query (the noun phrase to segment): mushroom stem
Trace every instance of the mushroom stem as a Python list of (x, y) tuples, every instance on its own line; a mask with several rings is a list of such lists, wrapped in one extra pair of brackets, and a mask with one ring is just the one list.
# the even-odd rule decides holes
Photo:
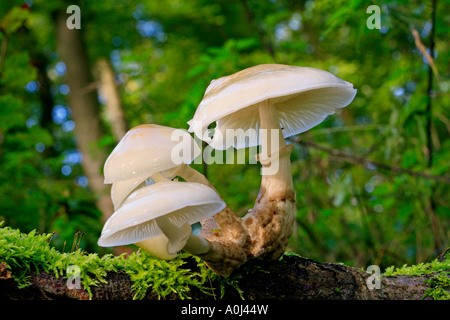
[(170, 218), (166, 216), (162, 216), (155, 219), (158, 226), (169, 240), (167, 247), (167, 251), (170, 255), (176, 253), (182, 249), (185, 245), (192, 231), (190, 225), (186, 223), (180, 227), (176, 226), (170, 219)]
[[(275, 108), (271, 105), (269, 101), (260, 104), (259, 110), (260, 116), (260, 127), (262, 131), (267, 137), (266, 141), (262, 140), (262, 151), (258, 156), (258, 160), (262, 163), (262, 168), (261, 172), (262, 176), (261, 189), (256, 202), (261, 201), (263, 197), (269, 197), (269, 199), (283, 197), (287, 195), (292, 197), (294, 192), (290, 158), (290, 152), (294, 146), (287, 146), (279, 123), (279, 119)], [(276, 137), (278, 131), (278, 140), (273, 141)], [(275, 137), (271, 135), (275, 133)]]
[(293, 231), (295, 204), (295, 195), (291, 170), (290, 155), (293, 145), (286, 145), (279, 123), (279, 119), (275, 109), (268, 101), (259, 106), (261, 130), (279, 130), (271, 132), (279, 132), (278, 141), (274, 141), (277, 137), (267, 133), (267, 140), (262, 142), (262, 152), (258, 155), (258, 159), (262, 166), (261, 173), (262, 177), (260, 190), (253, 209), (243, 218), (244, 224), (246, 226), (250, 239), (245, 248), (247, 257), (259, 258), (261, 259), (265, 258), (269, 260), (278, 259), (284, 251), (288, 241)]
[(271, 130), (278, 130), (278, 149), (286, 145), (282, 131), (279, 122), (279, 118), (276, 110), (274, 106), (267, 100), (263, 102), (259, 105), (260, 127), (263, 133), (267, 136), (267, 143), (262, 142), (262, 150), (264, 155), (269, 156), (271, 155), (272, 151), (278, 151), (276, 150), (272, 150), (272, 144), (275, 142), (272, 142), (272, 132), (277, 132)]
[[(225, 276), (228, 276), (235, 266), (242, 264), (245, 260), (244, 247), (249, 238), (248, 233), (242, 222), (241, 218), (237, 217), (227, 205), (223, 210), (211, 217), (201, 220), (202, 230), (200, 236), (196, 236), (191, 233), (191, 228), (189, 225), (189, 231), (187, 239), (181, 237), (181, 240), (177, 239), (182, 233), (181, 228), (177, 227), (170, 223), (164, 224), (160, 221), (161, 218), (156, 219), (158, 225), (169, 240), (167, 247), (168, 254), (173, 254), (174, 250), (178, 251), (183, 249), (191, 254), (199, 256), (207, 262), (211, 268)], [(168, 180), (164, 175), (173, 176), (179, 176), (189, 182), (195, 182), (208, 186), (216, 192), (221, 197), (219, 193), (205, 176), (196, 170), (185, 164), (181, 164), (174, 169), (161, 173), (157, 173), (151, 176), (151, 179), (156, 182)], [(227, 267), (224, 269), (222, 260), (226, 261)], [(183, 247), (181, 249), (181, 243), (185, 243)]]
[(218, 193), (217, 191), (207, 178), (201, 173), (187, 165), (188, 164), (183, 164), (179, 166), (179, 169), (176, 174), (187, 181), (200, 183), (208, 186)]
[(170, 180), (164, 176), (161, 172), (154, 172), (156, 173), (152, 174), (150, 178), (155, 182), (165, 182)]
[[(168, 255), (172, 255), (183, 249), (190, 253), (194, 255), (202, 255), (208, 253), (210, 250), (210, 242), (207, 240), (199, 236), (193, 235), (191, 226), (187, 223), (179, 227), (172, 223), (168, 217), (163, 216), (156, 219), (157, 224), (163, 232), (168, 239), (167, 247), (167, 251)], [(140, 243), (142, 247), (146, 243), (141, 243)]]
[[(237, 217), (233, 211), (228, 206), (212, 217), (210, 217), (201, 221), (203, 231), (201, 235), (210, 240), (214, 240), (214, 236), (210, 231), (216, 229), (220, 230), (219, 237), (223, 237), (236, 243), (237, 244), (242, 246), (247, 241), (248, 235), (241, 222), (241, 219)], [(185, 164), (183, 164), (177, 174), (187, 181), (201, 183), (211, 187), (222, 198), (218, 192), (206, 177), (201, 173)]]
[(202, 255), (208, 253), (211, 249), (209, 241), (201, 237), (191, 234), (188, 239), (183, 249), (190, 253), (194, 255)]
[(163, 234), (160, 234), (162, 235), (135, 243), (135, 245), (147, 251), (151, 254), (161, 259), (167, 260), (171, 260), (174, 259), (177, 255), (177, 253), (168, 254), (167, 250), (167, 245), (169, 241), (167, 237)]

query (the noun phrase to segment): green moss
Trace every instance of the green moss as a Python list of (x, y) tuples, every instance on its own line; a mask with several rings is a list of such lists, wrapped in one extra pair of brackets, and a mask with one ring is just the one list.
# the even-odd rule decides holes
[(450, 259), (448, 256), (445, 261), (440, 261), (436, 259), (430, 262), (426, 263), (422, 263), (415, 265), (410, 266), (404, 265), (400, 268), (393, 267), (388, 267), (384, 273), (385, 276), (402, 275), (408, 275), (419, 276), (436, 273), (440, 272), (450, 274)]
[(126, 257), (109, 255), (101, 257), (96, 254), (89, 254), (79, 249), (70, 253), (61, 253), (50, 246), (51, 234), (38, 234), (34, 231), (27, 234), (22, 233), (18, 230), (0, 226), (0, 261), (6, 264), (12, 272), (12, 276), (17, 282), (20, 289), (30, 285), (29, 278), (32, 271), (52, 273), (57, 277), (69, 278), (72, 274), (67, 274), (68, 267), (73, 265), (79, 268), (80, 283), (92, 298), (92, 287), (106, 282), (105, 278), (108, 272), (124, 272), (128, 274), (133, 283), (132, 288), (134, 295), (133, 299), (142, 299), (150, 289), (162, 298), (173, 292), (182, 299), (189, 298), (190, 288), (196, 287), (207, 294), (211, 294), (211, 288), (207, 287), (208, 272), (203, 262), (194, 257), (198, 267), (196, 272), (181, 266), (186, 263), (183, 255), (171, 261), (160, 260), (140, 251), (132, 253)]
[(441, 259), (436, 259), (428, 263), (421, 263), (416, 265), (410, 266), (405, 265), (400, 268), (391, 267), (387, 268), (384, 274), (386, 276), (405, 275), (418, 276), (433, 275), (426, 281), (429, 286), (425, 293), (424, 297), (430, 297), (436, 300), (450, 300), (450, 279), (448, 275), (450, 275), (450, 251), (449, 251), (443, 255)]
[(448, 276), (441, 274), (435, 276), (428, 280), (427, 279), (428, 286), (429, 284), (429, 289), (426, 290), (424, 297), (430, 297), (434, 299), (432, 300), (450, 300), (450, 279)]
[(281, 256), (279, 260), (282, 261), (284, 257), (294, 256), (299, 257), (300, 257), (302, 256), (294, 252), (285, 251), (287, 252), (284, 252), (282, 256)]
[(122, 258), (121, 268), (129, 275), (133, 283), (132, 288), (134, 295), (133, 299), (141, 299), (145, 297), (148, 289), (150, 289), (157, 293), (159, 298), (165, 297), (172, 292), (176, 294), (182, 299), (189, 298), (189, 294), (190, 288), (195, 287), (199, 289), (205, 293), (210, 294), (210, 289), (205, 286), (207, 279), (207, 271), (203, 262), (199, 258), (194, 258), (197, 263), (198, 271), (194, 272), (188, 269), (182, 267), (185, 263), (185, 255), (181, 255), (172, 261), (167, 261), (152, 257), (144, 252), (139, 252), (128, 255), (126, 259)]
[(34, 230), (28, 234), (23, 234), (18, 230), (7, 228), (0, 228), (0, 262), (6, 263), (11, 270), (14, 279), (18, 282), (19, 288), (29, 285), (28, 278), (32, 269), (38, 271), (49, 271), (51, 267), (57, 263), (61, 256), (54, 248), (50, 248), (48, 243), (51, 235), (38, 235)]

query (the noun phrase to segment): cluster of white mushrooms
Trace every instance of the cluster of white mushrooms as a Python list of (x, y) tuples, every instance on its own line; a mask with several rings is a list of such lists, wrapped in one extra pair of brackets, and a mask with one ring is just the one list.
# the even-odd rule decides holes
[[(306, 131), (322, 122), (327, 116), (351, 103), (356, 93), (353, 85), (321, 69), (274, 64), (256, 66), (212, 81), (194, 115), (188, 130), (217, 150), (262, 146), (257, 157), (261, 165), (261, 187), (253, 208), (242, 218), (236, 216), (205, 177), (189, 165), (202, 151), (187, 131), (152, 124), (140, 125), (130, 130), (111, 153), (104, 166), (105, 183), (112, 183), (111, 196), (116, 210), (105, 224), (98, 242), (99, 246), (117, 246), (135, 244), (162, 259), (174, 259), (182, 249), (199, 257), (216, 273), (225, 277), (248, 260), (256, 258), (270, 260), (278, 259), (283, 253), (293, 230), (296, 208), (290, 160), (290, 155), (293, 145), (285, 143), (285, 138)], [(180, 139), (173, 141), (175, 129)], [(215, 122), (214, 130), (207, 129)], [(196, 227), (199, 222), (201, 226), (200, 233)], [(174, 157), (174, 151), (177, 155), (182, 150), (180, 157)]]

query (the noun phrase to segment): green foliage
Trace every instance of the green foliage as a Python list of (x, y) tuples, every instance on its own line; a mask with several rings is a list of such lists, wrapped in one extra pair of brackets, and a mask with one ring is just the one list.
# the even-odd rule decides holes
[[(29, 231), (37, 229), (41, 232), (58, 232), (52, 242), (61, 250), (65, 242), (70, 241), (76, 231), (81, 229), (88, 235), (82, 240), (85, 248), (96, 248), (96, 236), (101, 228), (98, 222), (101, 213), (93, 206), (94, 199), (87, 188), (81, 186), (78, 182), (83, 175), (80, 163), (68, 161), (70, 155), (76, 154), (76, 146), (71, 132), (64, 131), (64, 123), (71, 120), (69, 107), (67, 118), (61, 123), (52, 121), (56, 106), (63, 108), (66, 104), (66, 96), (59, 90), (62, 83), (59, 79), (54, 78), (57, 61), (45, 55), (37, 44), (32, 32), (36, 26), (46, 22), (45, 17), (31, 9), (22, 8), (23, 1), (14, 6), (14, 2), (0, 4), (0, 42), (5, 50), (5, 57), (0, 57), (0, 140), (0, 221), (4, 220), (10, 225)], [(45, 87), (43, 81), (45, 77), (54, 79), (51, 87)], [(72, 172), (68, 175), (64, 174), (62, 170), (64, 166)], [(46, 33), (44, 28), (40, 28), (40, 36)], [(5, 33), (9, 37), (2, 37)]]
[(22, 7), (14, 7), (1, 19), (0, 24), (0, 31), (8, 36), (12, 34), (20, 28), (27, 20), (29, 16), (29, 11), (27, 7), (20, 6)]

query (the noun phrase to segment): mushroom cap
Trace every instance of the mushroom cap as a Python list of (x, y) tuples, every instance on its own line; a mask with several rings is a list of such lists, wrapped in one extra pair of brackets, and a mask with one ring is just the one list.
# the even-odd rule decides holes
[[(132, 179), (122, 180), (112, 183), (111, 192), (111, 197), (115, 210), (117, 210), (123, 202), (133, 191), (146, 185), (154, 183), (152, 179), (145, 176), (141, 176)], [(169, 180), (173, 179), (182, 168), (180, 165), (171, 169), (166, 170), (161, 173), (163, 177)]]
[(111, 199), (113, 204), (116, 211), (125, 200), (130, 193), (137, 188), (145, 186), (145, 180), (147, 180), (144, 177), (136, 179), (131, 179), (118, 181), (113, 183), (111, 189)]
[[(183, 130), (152, 124), (144, 124), (130, 129), (110, 154), (105, 163), (104, 168), (105, 183), (111, 183), (119, 181), (134, 179), (139, 184), (156, 172), (167, 170), (173, 168), (182, 162), (188, 164), (202, 152), (189, 133)], [(178, 159), (172, 159), (172, 151), (176, 145), (184, 152), (186, 149), (190, 154), (176, 155)], [(172, 137), (175, 131), (179, 131), (174, 136), (174, 141), (172, 141)]]
[(146, 240), (164, 234), (155, 221), (158, 217), (167, 216), (172, 224), (181, 228), (186, 223), (190, 225), (200, 221), (213, 215), (225, 208), (225, 203), (213, 189), (205, 185), (192, 182), (186, 182), (168, 181), (166, 182), (160, 182), (142, 188), (132, 193), (118, 210), (108, 219), (103, 228), (98, 244), (105, 247), (131, 244)]
[[(209, 85), (202, 100), (195, 113), (193, 119), (188, 122), (190, 126), (189, 131), (195, 133), (199, 138), (204, 140), (216, 149), (226, 149), (232, 146), (238, 149), (240, 148), (256, 146), (260, 143), (257, 131), (260, 127), (258, 107), (261, 102), (268, 100), (276, 109), (284, 138), (306, 131), (322, 122), (329, 115), (334, 113), (338, 109), (347, 106), (353, 99), (356, 94), (356, 90), (351, 83), (345, 81), (324, 70), (308, 67), (291, 66), (278, 64), (264, 64), (248, 68), (231, 75), (214, 80)], [(241, 133), (253, 128), (248, 133), (248, 141), (239, 136), (226, 136), (226, 129), (242, 129)], [(212, 122), (216, 122), (216, 131), (220, 129), (221, 135), (215, 134), (213, 138), (204, 137), (203, 133)]]

